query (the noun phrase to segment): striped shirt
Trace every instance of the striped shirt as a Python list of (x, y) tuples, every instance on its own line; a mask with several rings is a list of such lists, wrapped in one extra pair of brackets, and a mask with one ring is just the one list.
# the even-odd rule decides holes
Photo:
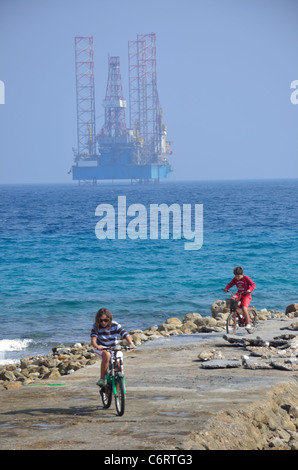
[(123, 338), (125, 338), (128, 334), (122, 327), (118, 322), (112, 321), (110, 329), (100, 327), (97, 331), (95, 328), (95, 323), (91, 331), (91, 337), (97, 337), (97, 344), (108, 347), (114, 347), (117, 343), (117, 337), (119, 336)]

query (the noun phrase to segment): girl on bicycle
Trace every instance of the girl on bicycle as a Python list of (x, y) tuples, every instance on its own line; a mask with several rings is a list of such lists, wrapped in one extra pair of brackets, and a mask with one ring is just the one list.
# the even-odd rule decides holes
[(242, 267), (239, 266), (234, 268), (233, 273), (234, 273), (234, 277), (227, 285), (224, 290), (226, 293), (232, 286), (236, 285), (238, 291), (234, 297), (240, 301), (241, 301), (241, 305), (246, 323), (246, 329), (251, 329), (250, 317), (249, 319), (248, 308), (252, 299), (251, 292), (256, 288), (255, 284), (248, 276), (244, 275)]
[(134, 345), (129, 335), (118, 322), (113, 321), (111, 312), (105, 308), (100, 308), (96, 314), (95, 318), (95, 322), (91, 331), (91, 343), (94, 349), (94, 351), (98, 356), (102, 358), (101, 369), (101, 378), (95, 383), (101, 387), (105, 385), (105, 376), (110, 360), (110, 352), (104, 349), (104, 347), (115, 347), (117, 343), (117, 337), (119, 336), (126, 339), (130, 347), (134, 349)]

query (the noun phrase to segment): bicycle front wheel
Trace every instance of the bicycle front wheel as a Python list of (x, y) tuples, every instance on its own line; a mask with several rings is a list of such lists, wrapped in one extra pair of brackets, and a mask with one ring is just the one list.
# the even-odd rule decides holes
[(235, 312), (233, 312), (229, 314), (229, 315), (226, 322), (226, 328), (227, 334), (235, 334), (236, 331), (238, 326), (238, 321), (237, 316)]
[(112, 398), (112, 388), (110, 384), (106, 384), (100, 391), (100, 394), (102, 399), (103, 407), (106, 409), (110, 407), (111, 406)]
[(120, 417), (124, 414), (125, 408), (125, 393), (124, 388), (123, 377), (117, 377), (115, 382), (116, 388), (115, 402), (117, 413)]
[(249, 308), (248, 311), (250, 319), (251, 324), (251, 328), (247, 330), (250, 334), (254, 332), (256, 327), (257, 319), (257, 314), (256, 310), (252, 307), (253, 308)]

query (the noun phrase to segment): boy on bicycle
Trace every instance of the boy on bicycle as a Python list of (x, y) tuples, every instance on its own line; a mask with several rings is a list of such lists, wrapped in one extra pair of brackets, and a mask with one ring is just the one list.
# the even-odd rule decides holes
[(234, 268), (233, 273), (234, 273), (234, 277), (227, 285), (224, 290), (226, 293), (232, 286), (236, 285), (238, 292), (233, 297), (241, 301), (241, 305), (246, 323), (246, 330), (251, 328), (250, 318), (248, 312), (248, 308), (252, 298), (251, 293), (255, 288), (255, 284), (248, 276), (244, 275), (242, 267), (239, 266)]

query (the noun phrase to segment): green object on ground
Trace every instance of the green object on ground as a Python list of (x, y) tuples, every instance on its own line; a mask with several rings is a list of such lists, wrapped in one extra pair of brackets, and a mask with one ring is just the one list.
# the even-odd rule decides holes
[(36, 386), (41, 385), (56, 386), (64, 386), (67, 384), (59, 383), (55, 384), (47, 383), (38, 383), (36, 384), (25, 384), (25, 386)]

